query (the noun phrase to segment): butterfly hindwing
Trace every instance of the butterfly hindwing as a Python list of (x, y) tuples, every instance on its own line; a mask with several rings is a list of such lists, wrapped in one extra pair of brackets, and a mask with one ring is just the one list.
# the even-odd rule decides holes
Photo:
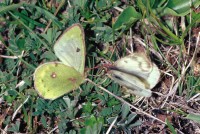
[(46, 99), (50, 99), (53, 100), (73, 90), (78, 88), (81, 83), (83, 82), (84, 78), (81, 74), (72, 67), (71, 67), (59, 62), (49, 62), (39, 66), (35, 71), (34, 76), (34, 85), (39, 95)]

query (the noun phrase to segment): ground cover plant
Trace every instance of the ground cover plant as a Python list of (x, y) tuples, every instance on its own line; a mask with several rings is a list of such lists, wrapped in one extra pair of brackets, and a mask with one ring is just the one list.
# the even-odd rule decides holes
[[(109, 0), (44, 0), (38, 1), (34, 0), (30, 1), (16, 0), (4, 0), (0, 2), (0, 122), (0, 127), (1, 133), (68, 133), (72, 134), (79, 133), (95, 134), (106, 133), (200, 133), (200, 76), (200, 25), (199, 0), (150, 0)], [(34, 72), (38, 66), (51, 62), (59, 61), (61, 59), (55, 53), (54, 46), (63, 33), (74, 24), (81, 26), (85, 33), (79, 37), (75, 36), (72, 40), (80, 39), (84, 34), (85, 49), (85, 54), (77, 56), (81, 59), (85, 56), (85, 66), (81, 65), (81, 74), (76, 73), (75, 78), (81, 77), (80, 87), (74, 85), (77, 89), (65, 94), (58, 98), (52, 99), (44, 99), (41, 95), (39, 96), (34, 85)], [(143, 61), (141, 63), (134, 60), (131, 70), (133, 74), (128, 73), (129, 68), (121, 69), (120, 74), (125, 77), (116, 76), (116, 61), (121, 62), (125, 60), (121, 59), (133, 53)], [(139, 81), (144, 85), (143, 89), (149, 89), (143, 97), (134, 95), (133, 91), (126, 85), (130, 74), (130, 78), (134, 78), (130, 81), (137, 85)], [(141, 67), (143, 64), (154, 69), (159, 69), (159, 73), (155, 70), (154, 75), (158, 80), (152, 84), (153, 80), (138, 79), (143, 74)], [(52, 91), (60, 90), (60, 88), (51, 86)], [(77, 52), (83, 52), (83, 48), (75, 50)], [(84, 45), (80, 43), (78, 46), (83, 47)], [(151, 90), (147, 87), (153, 85)], [(76, 35), (76, 31), (71, 34)], [(73, 83), (75, 79), (70, 79)], [(58, 81), (59, 85), (63, 83)], [(152, 74), (151, 70), (148, 75)]]

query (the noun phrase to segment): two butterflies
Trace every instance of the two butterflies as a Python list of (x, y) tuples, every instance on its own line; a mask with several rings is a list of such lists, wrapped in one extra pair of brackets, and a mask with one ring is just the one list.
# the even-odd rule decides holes
[[(54, 46), (54, 52), (61, 62), (51, 62), (40, 65), (35, 71), (34, 76), (34, 85), (39, 95), (46, 99), (50, 99), (53, 100), (73, 90), (78, 88), (83, 82), (85, 78), (84, 76), (85, 60), (85, 45), (84, 32), (82, 26), (79, 24), (75, 24), (70, 27), (63, 33)], [(147, 97), (151, 97), (151, 90), (157, 83), (160, 77), (160, 72), (157, 66), (153, 63), (143, 54), (134, 53), (121, 59), (120, 59), (115, 62), (112, 67), (109, 68), (109, 73), (111, 78), (115, 81), (131, 90), (133, 94)]]

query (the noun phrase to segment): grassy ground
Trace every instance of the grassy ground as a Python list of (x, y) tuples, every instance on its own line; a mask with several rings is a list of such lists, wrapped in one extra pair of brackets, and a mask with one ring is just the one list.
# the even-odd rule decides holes
[[(150, 3), (145, 0), (140, 0), (136, 1), (132, 0), (67, 0), (15, 1), (5, 0), (0, 2), (0, 113), (0, 127), (1, 133), (9, 133), (13, 132), (20, 133), (89, 133), (93, 134), (98, 133), (186, 133), (200, 133), (200, 98), (199, 94), (200, 88), (200, 44), (199, 40), (200, 24), (199, 4), (198, 0), (191, 3), (187, 0), (173, 0), (159, 2), (155, 0)], [(54, 53), (53, 47), (58, 38), (67, 28), (76, 23), (80, 23), (85, 31), (86, 53), (85, 73), (87, 80), (77, 89), (55, 100), (45, 100), (38, 95), (34, 87), (33, 75), (36, 68), (42, 64), (51, 61), (59, 61)], [(110, 79), (106, 65), (114, 62), (123, 57), (133, 52), (143, 53), (157, 65), (161, 73), (158, 83), (152, 90), (153, 93), (151, 97), (137, 97), (133, 94), (126, 93), (127, 89), (114, 81)]]

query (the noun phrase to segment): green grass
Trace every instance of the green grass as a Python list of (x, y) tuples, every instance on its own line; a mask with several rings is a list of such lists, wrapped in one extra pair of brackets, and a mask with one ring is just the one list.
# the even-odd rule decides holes
[[(67, 1), (63, 0), (45, 1), (46, 0), (27, 2), (19, 1), (15, 3), (13, 1), (5, 0), (0, 3), (0, 115), (0, 127), (1, 133), (5, 132), (9, 133), (13, 132), (20, 133), (83, 133), (106, 133), (111, 127), (110, 132), (126, 133), (157, 133), (161, 131), (174, 133), (178, 132), (187, 133), (194, 133), (200, 118), (198, 94), (200, 90), (199, 47), (199, 38), (200, 14), (194, 10), (200, 3), (195, 0), (191, 9), (187, 0), (178, 0), (172, 3), (172, 0), (159, 2), (155, 0), (150, 3), (145, 0), (129, 0), (123, 2), (119, 0), (72, 0)], [(33, 74), (35, 70), (40, 64), (52, 61), (58, 61), (53, 50), (53, 46), (64, 30), (75, 23), (80, 23), (83, 27), (85, 32), (86, 50), (86, 69), (87, 81), (81, 85), (79, 89), (73, 91), (53, 101), (45, 100), (38, 95), (34, 88)], [(134, 52), (141, 52), (146, 53), (161, 71), (161, 77), (159, 83), (152, 90), (154, 93), (152, 97), (139, 99), (133, 95), (125, 93), (123, 87), (113, 81), (108, 77), (107, 70), (102, 63), (114, 63), (116, 60), (129, 54), (132, 48)], [(160, 125), (165, 123), (166, 127), (161, 130)]]

